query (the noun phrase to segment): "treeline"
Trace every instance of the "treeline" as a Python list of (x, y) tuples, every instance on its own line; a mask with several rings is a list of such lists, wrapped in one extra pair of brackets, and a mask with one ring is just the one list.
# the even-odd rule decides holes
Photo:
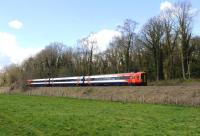
[(126, 19), (123, 24), (116, 28), (121, 34), (120, 36), (114, 38), (105, 51), (100, 52), (97, 46), (97, 41), (90, 38), (90, 35), (78, 41), (76, 47), (68, 47), (62, 43), (56, 42), (51, 43), (36, 55), (27, 59), (20, 65), (11, 65), (5, 68), (5, 71), (1, 78), (1, 85), (10, 84), (21, 85), (26, 79), (55, 77), (68, 76), (90, 75), (95, 74), (118, 73), (128, 72), (143, 71), (147, 72), (149, 80), (158, 80), (182, 78), (184, 79), (195, 78), (200, 78), (200, 37), (192, 35), (192, 26), (195, 13), (193, 12), (191, 4), (187, 2), (180, 2), (173, 5), (173, 8), (163, 11), (158, 15), (149, 19), (138, 33), (136, 33), (136, 28), (138, 24), (134, 21), (130, 19)]

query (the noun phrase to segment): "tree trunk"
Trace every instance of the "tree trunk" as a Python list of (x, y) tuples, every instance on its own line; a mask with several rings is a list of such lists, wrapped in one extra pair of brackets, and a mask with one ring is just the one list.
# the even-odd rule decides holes
[(163, 54), (162, 49), (160, 49), (159, 54), (159, 80), (163, 80), (164, 78), (163, 65)]
[(181, 59), (182, 63), (181, 61), (182, 65), (182, 73), (183, 79), (186, 79), (185, 72), (184, 61), (184, 57), (182, 52)]
[(92, 62), (93, 54), (93, 50), (92, 48), (90, 52), (89, 65), (89, 75), (93, 74), (92, 73)]
[(158, 66), (158, 57), (156, 56), (158, 56), (156, 51), (155, 50), (153, 51), (154, 57), (154, 62), (155, 66), (156, 80), (159, 81), (159, 77)]
[[(129, 53), (130, 47), (127, 47), (126, 54), (126, 72), (129, 72)], [(128, 44), (128, 46), (129, 46), (129, 45)]]
[(188, 74), (188, 78), (189, 80), (191, 76), (190, 69), (190, 63), (188, 59), (188, 66), (187, 71), (188, 69), (187, 74)]
[(171, 70), (170, 75), (170, 79), (174, 79), (175, 75), (174, 64), (174, 58), (172, 53), (171, 58), (171, 68), (170, 72)]

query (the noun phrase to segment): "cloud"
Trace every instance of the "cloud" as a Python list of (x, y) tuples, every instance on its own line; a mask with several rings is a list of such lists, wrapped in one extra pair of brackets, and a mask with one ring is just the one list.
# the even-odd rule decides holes
[(3, 67), (12, 63), (20, 64), (24, 59), (33, 55), (37, 53), (40, 49), (30, 48), (26, 48), (20, 47), (17, 43), (16, 36), (12, 34), (5, 32), (0, 32), (0, 69), (4, 68)]
[(171, 9), (174, 7), (173, 4), (168, 1), (165, 1), (161, 3), (160, 6), (160, 10), (162, 11), (166, 10)]
[(189, 13), (194, 15), (198, 15), (199, 11), (197, 8), (192, 8), (189, 12)]
[(98, 42), (97, 43), (97, 47), (99, 51), (105, 51), (107, 48), (109, 44), (113, 39), (114, 37), (118, 37), (122, 34), (120, 32), (113, 30), (108, 29), (104, 29), (96, 33), (90, 35), (89, 40), (94, 41)]
[[(179, 4), (178, 5), (174, 4), (172, 4), (172, 3), (168, 1), (165, 1), (161, 3), (160, 6), (161, 14), (161, 18), (165, 18), (170, 16), (168, 15), (171, 15), (171, 17), (175, 17), (177, 14), (178, 13), (180, 12), (181, 8)], [(191, 16), (199, 15), (198, 14), (199, 10), (196, 8), (190, 8), (188, 12)], [(165, 12), (165, 11), (169, 11), (170, 12)]]
[(23, 23), (17, 20), (13, 20), (9, 22), (8, 25), (12, 28), (17, 29), (21, 29), (23, 27)]

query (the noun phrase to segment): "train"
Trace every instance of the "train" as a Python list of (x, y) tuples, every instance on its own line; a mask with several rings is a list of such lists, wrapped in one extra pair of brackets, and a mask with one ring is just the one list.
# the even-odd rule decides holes
[(129, 73), (111, 74), (97, 75), (83, 76), (65, 77), (52, 78), (36, 79), (31, 79), (27, 80), (27, 85), (31, 87), (45, 87), (64, 86), (114, 86), (112, 85), (123, 86), (127, 85), (146, 86), (147, 84), (147, 76), (145, 72), (131, 72)]

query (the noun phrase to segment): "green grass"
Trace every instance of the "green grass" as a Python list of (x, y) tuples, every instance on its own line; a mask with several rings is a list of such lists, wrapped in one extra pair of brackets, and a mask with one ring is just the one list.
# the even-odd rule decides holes
[(116, 136), (120, 135), (127, 136), (141, 136), (145, 135), (152, 136), (156, 135), (159, 136), (163, 135), (170, 136), (196, 136), (200, 135), (200, 108), (191, 107), (171, 106), (144, 104), (137, 104), (113, 102), (106, 102), (90, 100), (82, 100), (65, 98), (55, 97), (29, 96), (0, 94), (0, 136), (12, 136), (17, 135), (24, 136), (28, 135), (33, 136), (43, 136), (47, 135), (56, 136), (61, 135), (66, 136), (81, 135), (79, 136), (111, 135)]

